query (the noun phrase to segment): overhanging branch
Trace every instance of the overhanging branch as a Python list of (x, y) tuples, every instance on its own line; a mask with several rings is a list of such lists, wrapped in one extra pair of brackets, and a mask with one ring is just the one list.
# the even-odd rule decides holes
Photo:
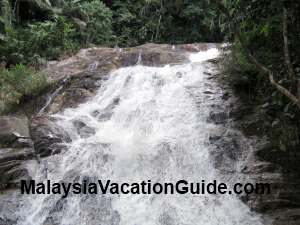
[(283, 32), (284, 47), (285, 63), (288, 69), (289, 77), (289, 78), (293, 80), (295, 79), (295, 75), (292, 63), (291, 64), (291, 59), (289, 49), (288, 32), (288, 19), (287, 10), (284, 6), (283, 11)]
[[(233, 19), (232, 19), (228, 9), (224, 6), (221, 0), (212, 0), (216, 5), (219, 9), (219, 10), (223, 12), (228, 19), (229, 20), (229, 24), (231, 28), (234, 32), (236, 37), (240, 43), (242, 48), (246, 55), (249, 61), (256, 66), (256, 67), (262, 74), (267, 75), (271, 85), (278, 91), (285, 96), (291, 101), (300, 109), (300, 100), (287, 89), (283, 86), (278, 83), (274, 78), (274, 72), (269, 69), (258, 61), (254, 56), (246, 45), (242, 37), (241, 38), (240, 28), (237, 24), (233, 22)], [(288, 39), (284, 40), (286, 41), (287, 45), (285, 43), (285, 53), (287, 49), (287, 53), (288, 59), (287, 63), (289, 63), (289, 67), (292, 65), (290, 61), (290, 55), (288, 49)], [(286, 26), (286, 30), (283, 32), (287, 39), (287, 19), (285, 21)], [(286, 19), (287, 17), (287, 15), (285, 11)]]

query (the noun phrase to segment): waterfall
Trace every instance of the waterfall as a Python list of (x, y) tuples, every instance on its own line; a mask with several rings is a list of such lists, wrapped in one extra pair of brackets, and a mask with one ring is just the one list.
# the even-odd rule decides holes
[[(214, 69), (204, 60), (215, 58), (219, 52), (215, 49), (191, 55), (190, 62), (182, 65), (169, 65), (162, 67), (148, 67), (138, 64), (134, 66), (119, 69), (111, 73), (108, 80), (101, 87), (94, 98), (76, 108), (68, 109), (61, 113), (54, 115), (60, 125), (65, 128), (72, 140), (68, 145), (67, 150), (57, 155), (53, 155), (42, 160), (47, 162), (47, 179), (45, 175), (44, 162), (31, 169), (32, 176), (38, 183), (48, 179), (54, 182), (75, 182), (86, 180), (90, 182), (101, 179), (105, 180), (109, 179), (115, 182), (137, 182), (150, 180), (154, 182), (174, 182), (182, 179), (194, 182), (205, 180), (209, 181), (223, 179), (222, 175), (215, 169), (210, 154), (211, 147), (208, 138), (219, 129), (218, 125), (208, 121), (210, 110), (210, 105), (222, 103), (221, 96), (222, 89), (209, 78), (209, 72)], [(250, 212), (249, 208), (235, 195), (182, 195), (178, 194), (170, 195), (159, 194), (141, 195), (130, 194), (126, 195), (79, 195), (71, 194), (65, 199), (60, 195), (48, 194), (46, 195), (32, 195), (24, 197), (19, 215), (18, 225), (163, 225), (262, 225), (261, 220), (259, 216)], [(210, 95), (204, 94), (208, 86), (212, 90)]]
[(39, 110), (38, 115), (40, 115), (44, 113), (47, 108), (51, 103), (54, 98), (59, 94), (62, 89), (63, 91), (63, 89), (67, 82), (69, 78), (68, 76), (60, 82), (62, 83), (49, 97), (48, 95), (47, 100), (44, 106)]

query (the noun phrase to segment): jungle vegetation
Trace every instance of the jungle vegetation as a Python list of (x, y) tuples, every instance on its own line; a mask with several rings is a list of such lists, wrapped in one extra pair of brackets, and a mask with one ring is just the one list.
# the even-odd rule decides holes
[[(71, 55), (80, 48), (95, 46), (125, 47), (139, 45), (147, 42), (177, 44), (199, 42), (231, 42), (230, 55), (224, 63), (225, 73), (230, 83), (240, 94), (245, 96), (244, 100), (257, 106), (256, 110), (262, 112), (266, 117), (270, 118), (265, 129), (284, 124), (298, 124), (286, 132), (280, 132), (275, 135), (283, 137), (293, 146), (298, 145), (299, 126), (300, 102), (300, 1), (286, 0), (173, 0), (64, 0), (0, 0), (0, 77), (1, 81), (0, 90), (0, 100), (3, 104), (20, 102), (23, 97), (34, 95), (45, 85), (45, 79), (36, 70), (48, 60), (57, 59)], [(21, 87), (25, 82), (28, 88)]]

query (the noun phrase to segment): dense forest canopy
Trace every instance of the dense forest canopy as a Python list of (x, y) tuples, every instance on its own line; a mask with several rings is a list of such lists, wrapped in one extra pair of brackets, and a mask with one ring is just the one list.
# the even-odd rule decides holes
[[(212, 7), (210, 1), (180, 0), (175, 1), (155, 0), (129, 0), (103, 1), (95, 0), (77, 1), (73, 0), (63, 1), (14, 1), (2, 0), (1, 7), (1, 26), (0, 30), (6, 42), (1, 50), (1, 56), (14, 63), (29, 62), (34, 55), (49, 58), (56, 58), (60, 55), (83, 46), (87, 46), (92, 44), (110, 46), (135, 46), (146, 42), (167, 43), (187, 43), (203, 41), (212, 42), (219, 42), (223, 40), (223, 35), (220, 31), (219, 11), (214, 7)], [(31, 42), (35, 44), (34, 49), (27, 49)], [(55, 35), (59, 33), (61, 37)], [(17, 52), (19, 56), (14, 56)]]
[[(259, 94), (262, 99), (276, 97), (276, 107), (283, 108), (291, 108), (298, 103), (292, 100), (279, 90), (275, 91), (266, 76), (258, 73), (259, 70), (246, 54), (250, 52), (261, 64), (272, 71), (277, 71), (274, 75), (275, 81), (297, 99), (300, 92), (298, 81), (300, 74), (299, 60), (300, 42), (299, 1), (273, 0), (178, 0), (173, 1), (165, 0), (71, 0), (1, 0), (0, 23), (0, 58), (2, 67), (8, 68), (1, 75), (2, 82), (1, 91), (5, 97), (9, 89), (17, 89), (3, 84), (16, 82), (19, 78), (14, 75), (17, 69), (28, 70), (21, 66), (9, 71), (9, 68), (22, 63), (32, 68), (37, 68), (45, 63), (45, 60), (58, 59), (64, 56), (69, 55), (80, 48), (96, 45), (116, 47), (134, 46), (149, 42), (174, 44), (198, 42), (232, 42), (232, 61), (228, 61), (233, 86), (249, 89), (250, 98), (256, 99)], [(257, 87), (261, 87), (261, 91), (257, 91)]]

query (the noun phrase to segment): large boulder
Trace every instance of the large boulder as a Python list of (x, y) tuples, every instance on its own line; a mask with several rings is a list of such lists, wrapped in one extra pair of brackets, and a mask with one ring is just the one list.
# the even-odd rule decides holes
[(53, 154), (57, 154), (61, 152), (65, 148), (65, 144), (71, 142), (71, 139), (68, 134), (64, 131), (63, 127), (59, 126), (56, 122), (55, 118), (44, 116), (38, 116), (33, 118), (31, 122), (30, 129), (32, 139), (34, 144), (34, 148), (36, 153), (39, 157), (46, 157)]
[(26, 167), (23, 162), (34, 158), (34, 152), (31, 141), (28, 127), (29, 125), (28, 119), (26, 117), (6, 116), (0, 116), (0, 128), (1, 126), (0, 135), (0, 189), (5, 189), (9, 187), (13, 187), (18, 185), (20, 179), (29, 179), (28, 171)]
[(27, 168), (24, 163), (24, 161), (25, 161), (35, 158), (35, 156), (33, 148), (8, 148), (6, 149), (0, 149), (0, 189), (4, 189), (19, 186), (20, 180), (23, 179), (27, 180), (31, 178), (30, 177)]

